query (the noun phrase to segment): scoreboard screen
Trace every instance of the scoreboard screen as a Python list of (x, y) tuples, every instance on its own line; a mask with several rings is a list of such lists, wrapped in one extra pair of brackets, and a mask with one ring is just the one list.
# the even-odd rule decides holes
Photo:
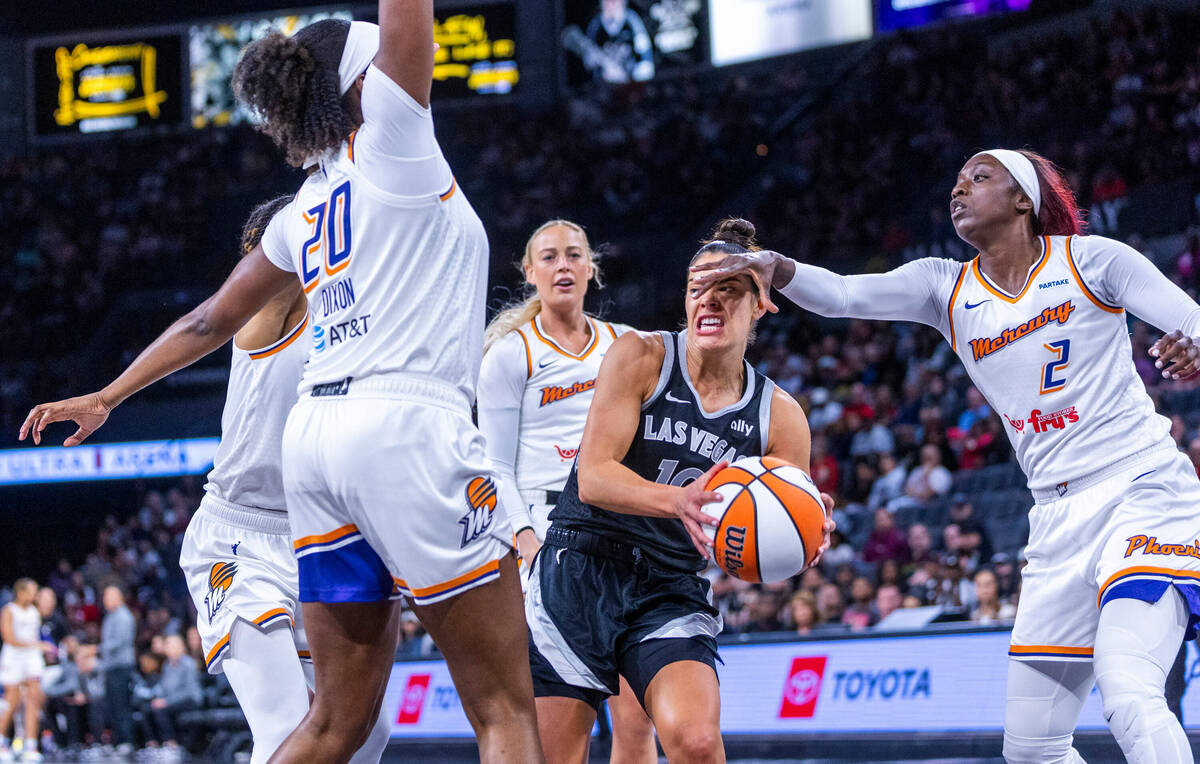
[(882, 31), (925, 25), (937, 21), (1013, 11), (1026, 10), (1030, 8), (1032, 0), (878, 0), (878, 28)]
[(189, 33), (191, 108), (190, 120), (193, 127), (224, 126), (248, 121), (251, 117), (236, 104), (232, 87), (232, 73), (243, 49), (250, 43), (276, 31), (289, 35), (309, 24), (328, 18), (339, 18), (349, 21), (352, 17), (349, 10), (325, 9), (284, 16), (249, 18), (191, 26)]
[(36, 138), (127, 129), (152, 125), (178, 124), (183, 118), (182, 63), (181, 38), (177, 35), (133, 36), (126, 39), (92, 39), (53, 44), (35, 41), (32, 46), (32, 128)]
[(515, 41), (516, 13), (513, 3), (460, 7), (450, 11), (436, 11), (435, 16), (434, 41), (440, 46), (435, 53), (433, 99), (461, 97), (473, 94), (504, 94), (513, 92), (519, 80)]
[(561, 44), (566, 53), (566, 76), (569, 84), (601, 83), (616, 84), (647, 80), (673, 70), (691, 68), (708, 62), (707, 0), (564, 0), (564, 28), (561, 34)]

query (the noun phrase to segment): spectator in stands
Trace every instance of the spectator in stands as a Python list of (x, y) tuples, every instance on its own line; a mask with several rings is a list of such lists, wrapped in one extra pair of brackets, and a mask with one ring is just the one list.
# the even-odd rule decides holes
[(974, 589), (976, 604), (971, 613), (971, 620), (983, 624), (990, 624), (999, 621), (1008, 621), (1015, 618), (1016, 608), (1000, 598), (996, 575), (991, 569), (985, 567), (979, 570), (974, 577)]
[(1007, 601), (1014, 595), (1019, 586), (1020, 576), (1012, 556), (1005, 552), (997, 552), (991, 557), (990, 566), (997, 580), (998, 596), (1002, 599)]
[(935, 443), (928, 443), (920, 448), (920, 463), (909, 475), (905, 484), (905, 494), (913, 503), (922, 504), (933, 498), (946, 494), (950, 490), (952, 483), (952, 476), (943, 464), (942, 450)]
[(202, 700), (199, 669), (195, 660), (187, 654), (183, 638), (175, 634), (164, 637), (165, 661), (162, 662), (160, 679), (155, 692), (151, 696), (143, 712), (155, 734), (150, 737), (170, 748), (178, 748), (176, 731), (179, 714), (199, 707)]
[(843, 613), (842, 623), (854, 630), (865, 629), (873, 624), (873, 618), (872, 607), (875, 596), (875, 588), (867, 578), (859, 576), (855, 578), (851, 586), (851, 601)]
[(821, 624), (840, 624), (845, 608), (845, 603), (841, 591), (835, 583), (825, 583), (819, 587), (816, 597), (816, 602)]
[(894, 446), (894, 440), (890, 431), (875, 419), (875, 411), (868, 407), (863, 407), (857, 414), (848, 411), (846, 416), (848, 428), (854, 432), (850, 447), (850, 456), (860, 456), (892, 453)]
[(164, 731), (157, 726), (158, 716), (151, 710), (151, 701), (162, 695), (162, 668), (164, 660), (162, 655), (149, 651), (144, 651), (137, 656), (138, 672), (133, 676), (132, 704), (145, 747), (150, 748), (158, 748), (161, 742), (160, 735)]
[(862, 559), (867, 562), (879, 562), (883, 560), (893, 559), (906, 564), (911, 556), (905, 534), (896, 528), (892, 514), (885, 508), (880, 508), (875, 511), (875, 526), (863, 546)]
[(811, 476), (819, 491), (837, 497), (839, 493), (839, 468), (836, 458), (828, 452), (829, 445), (828, 440), (824, 435), (817, 435), (814, 429), (812, 441), (810, 462), (811, 466)]
[(811, 592), (801, 590), (796, 592), (790, 600), (790, 609), (791, 619), (797, 635), (804, 636), (811, 634), (813, 629), (820, 621), (820, 617), (815, 598)]
[(744, 611), (746, 615), (746, 619), (740, 630), (744, 633), (765, 633), (778, 631), (782, 629), (780, 615), (782, 600), (778, 591), (765, 587), (759, 587), (747, 593), (748, 597)]
[(845, 564), (851, 563), (857, 559), (857, 553), (847, 541), (841, 531), (835, 529), (831, 535), (831, 547), (822, 555), (821, 564), (836, 569)]
[(103, 589), (103, 603), (106, 613), (103, 620), (100, 648), (100, 662), (104, 675), (106, 710), (106, 722), (111, 725), (114, 743), (120, 753), (128, 753), (133, 747), (132, 687), (135, 662), (134, 642), (136, 627), (134, 616), (127, 606), (124, 591), (117, 584), (110, 584)]
[[(949, 510), (949, 522), (946, 528), (946, 551), (955, 553), (963, 560), (966, 570), (971, 573), (981, 564), (990, 560), (993, 554), (993, 546), (985, 526), (976, 519), (973, 504), (965, 494), (956, 494), (952, 500)], [(954, 542), (950, 541), (953, 528)]]
[(907, 469), (904, 464), (898, 461), (891, 452), (879, 454), (879, 476), (872, 486), (867, 501), (867, 508), (872, 511), (887, 506), (894, 500), (903, 495)]
[(957, 422), (957, 429), (964, 434), (970, 431), (973, 425), (977, 422), (986, 420), (991, 414), (991, 409), (978, 389), (973, 385), (967, 389), (967, 406), (959, 416)]
[(900, 588), (893, 584), (884, 584), (877, 588), (874, 604), (873, 624), (878, 624), (902, 606), (902, 597)]
[(891, 559), (880, 561), (876, 573), (876, 586), (893, 585), (898, 587), (902, 586), (903, 580), (902, 572), (900, 563), (897, 560)]
[(968, 610), (974, 606), (975, 601), (974, 584), (966, 572), (964, 559), (952, 553), (947, 553), (942, 557), (941, 566), (941, 576), (937, 582), (934, 597), (934, 603), (953, 610)]

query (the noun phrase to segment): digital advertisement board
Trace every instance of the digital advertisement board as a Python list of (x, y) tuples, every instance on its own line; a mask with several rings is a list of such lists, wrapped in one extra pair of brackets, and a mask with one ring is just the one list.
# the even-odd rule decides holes
[[(1000, 733), (1003, 727), (1010, 632), (936, 633), (908, 636), (871, 635), (861, 638), (720, 646), (721, 730), (728, 735), (927, 733), (970, 731)], [(441, 660), (394, 663), (385, 699), (394, 739), (470, 737), (472, 733), (445, 665)], [(1106, 730), (1099, 693), (1093, 690), (1079, 719), (1079, 730)], [(1184, 719), (1200, 719), (1200, 689), (1189, 687), (1183, 698)], [(1189, 677), (1198, 667), (1195, 643), (1189, 643)]]
[(561, 43), (565, 51), (568, 84), (579, 85), (591, 82), (614, 84), (648, 80), (662, 73), (675, 69), (693, 67), (707, 62), (709, 39), (706, 14), (706, 0), (564, 0), (565, 25), (561, 35)]
[(1014, 11), (1026, 10), (1030, 8), (1033, 0), (877, 0), (878, 5), (877, 18), (877, 27), (881, 32), (902, 28), (919, 26), (943, 20)]
[(199, 128), (236, 124), (246, 121), (250, 117), (236, 104), (232, 87), (233, 70), (245, 46), (275, 30), (290, 36), (303, 27), (326, 18), (339, 18), (349, 21), (353, 17), (348, 9), (327, 8), (300, 14), (242, 19), (192, 25), (189, 30), (190, 88), (190, 120), (193, 127)]
[(52, 43), (35, 40), (31, 47), (31, 104), (34, 117), (30, 120), (35, 137), (44, 137), (121, 130), (160, 124), (178, 124), (183, 119), (182, 64), (182, 45), (180, 36), (171, 34), (148, 34), (124, 37), (93, 38)]
[(711, 57), (713, 64), (719, 66), (792, 53), (815, 48), (868, 39), (873, 31), (871, 0), (709, 0), (712, 36)]
[(89, 444), (72, 447), (47, 447), (0, 450), (0, 486), (29, 484), (192, 475), (206, 472), (211, 468), (219, 440), (212, 437), (123, 443)]
[(513, 3), (458, 7), (452, 11), (435, 11), (434, 41), (440, 46), (435, 53), (432, 98), (437, 99), (469, 96), (474, 94), (495, 95), (511, 93), (520, 81), (516, 56), (516, 11)]

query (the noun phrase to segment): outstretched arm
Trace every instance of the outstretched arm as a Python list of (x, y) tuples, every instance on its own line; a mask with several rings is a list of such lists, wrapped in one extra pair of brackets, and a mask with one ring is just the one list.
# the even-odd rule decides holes
[(380, 48), (374, 62), (375, 66), (403, 89), (423, 107), (429, 107), (434, 60), (433, 23), (433, 0), (379, 0)]
[(175, 322), (145, 349), (118, 378), (101, 390), (83, 396), (35, 406), (29, 413), (19, 431), (19, 439), (24, 440), (31, 432), (35, 443), (40, 444), (42, 432), (49, 423), (73, 419), (80, 427), (64, 443), (65, 447), (77, 445), (103, 424), (111, 410), (137, 391), (194, 362), (220, 347), (277, 293), (294, 286), (296, 276), (271, 264), (260, 246), (241, 260), (217, 293)]
[[(946, 321), (946, 307), (941, 293), (948, 293), (962, 266), (952, 261), (929, 258), (911, 262), (886, 273), (844, 276), (819, 267), (797, 262), (776, 252), (762, 251), (739, 255), (731, 255), (721, 260), (692, 266), (692, 272), (703, 272), (703, 282), (698, 278), (692, 281), (701, 288), (738, 273), (750, 273), (761, 286), (770, 285), (800, 307), (826, 317), (844, 317), (883, 320), (903, 320), (914, 321), (941, 328)], [(777, 311), (776, 306), (767, 299), (768, 310)]]

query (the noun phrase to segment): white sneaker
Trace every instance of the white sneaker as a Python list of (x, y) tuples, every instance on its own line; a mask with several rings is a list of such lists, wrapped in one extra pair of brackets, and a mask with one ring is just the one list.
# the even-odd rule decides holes
[(8, 746), (0, 747), (0, 762), (12, 762), (15, 760), (12, 750)]
[(27, 750), (22, 753), (21, 762), (42, 762), (44, 759), (43, 754), (36, 750)]

